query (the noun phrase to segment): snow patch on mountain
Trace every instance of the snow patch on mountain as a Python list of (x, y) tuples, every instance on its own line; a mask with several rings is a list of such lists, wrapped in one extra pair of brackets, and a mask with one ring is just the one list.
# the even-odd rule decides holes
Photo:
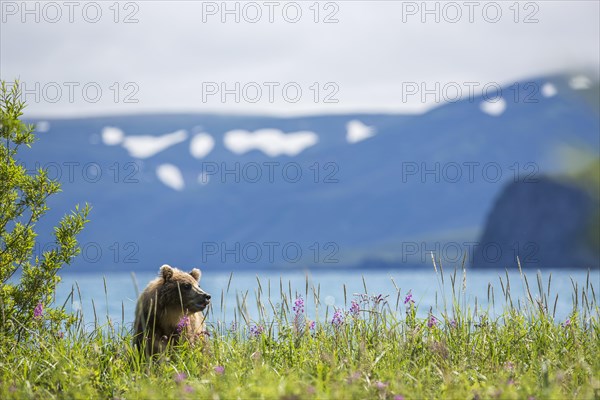
[(310, 131), (302, 131), (289, 133), (285, 133), (277, 129), (262, 129), (252, 132), (240, 129), (228, 131), (224, 137), (224, 144), (227, 149), (236, 154), (243, 154), (252, 150), (259, 150), (271, 157), (276, 157), (282, 155), (295, 156), (318, 142), (318, 135)]
[(162, 183), (171, 188), (177, 191), (183, 190), (185, 186), (185, 183), (181, 172), (179, 168), (172, 164), (160, 164), (156, 169), (156, 174), (158, 178)]
[(48, 132), (50, 128), (50, 123), (47, 121), (39, 121), (36, 123), (36, 127), (35, 129), (36, 131), (41, 133)]
[(108, 126), (103, 129), (101, 135), (103, 143), (110, 146), (118, 145), (122, 143), (124, 138), (124, 134), (122, 130), (118, 128)]
[(506, 106), (506, 102), (503, 98), (499, 98), (494, 100), (485, 100), (480, 103), (480, 109), (485, 113), (492, 116), (498, 116), (504, 113)]
[(125, 148), (131, 157), (142, 159), (151, 157), (166, 149), (187, 139), (188, 135), (187, 131), (183, 130), (179, 130), (159, 136), (142, 135), (138, 136), (126, 136), (121, 129), (114, 127), (105, 127), (102, 132), (102, 140), (105, 145), (120, 145)]
[(541, 92), (544, 97), (552, 97), (556, 95), (557, 93), (557, 89), (555, 85), (551, 83), (545, 83), (541, 88)]
[(211, 152), (215, 145), (215, 141), (211, 135), (205, 133), (201, 133), (195, 135), (192, 139), (190, 145), (190, 152), (192, 156), (198, 159), (204, 158)]
[(130, 136), (125, 138), (122, 146), (126, 149), (132, 157), (139, 158), (148, 158), (174, 145), (182, 142), (186, 140), (188, 136), (187, 132), (184, 130), (179, 130), (175, 132), (156, 137), (154, 136)]
[(592, 86), (592, 82), (590, 78), (584, 75), (579, 75), (572, 77), (569, 82), (569, 85), (572, 89), (577, 90), (583, 90), (588, 89)]
[(367, 139), (375, 135), (376, 131), (375, 127), (368, 126), (358, 120), (350, 120), (346, 125), (346, 131), (347, 129), (346, 138), (347, 142), (352, 143), (356, 143)]

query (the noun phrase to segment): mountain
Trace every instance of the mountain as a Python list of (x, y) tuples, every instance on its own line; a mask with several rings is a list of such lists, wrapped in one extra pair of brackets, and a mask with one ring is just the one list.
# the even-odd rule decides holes
[(498, 198), (489, 216), (479, 245), (474, 249), (474, 264), (480, 267), (497, 268), (512, 264), (517, 255), (523, 268), (563, 268), (571, 266), (600, 269), (600, 254), (598, 247), (590, 239), (590, 231), (598, 229), (598, 198), (594, 198), (582, 188), (571, 183), (563, 182), (547, 177), (540, 177), (535, 183), (517, 182), (509, 184)]
[[(503, 100), (488, 109), (481, 97), (446, 104), (420, 115), (351, 114), (283, 118), (197, 114), (112, 116), (90, 118), (30, 120), (45, 130), (32, 148), (20, 153), (20, 158), (29, 170), (41, 165), (62, 182), (63, 192), (49, 199), (51, 210), (37, 230), (45, 233), (76, 203), (90, 202), (93, 207), (89, 224), (80, 237), (84, 252), (75, 263), (79, 271), (154, 270), (163, 263), (184, 267), (224, 268), (389, 266), (430, 268), (430, 251), (447, 263), (459, 263), (465, 252), (472, 252), (495, 200), (506, 184), (525, 181), (564, 169), (557, 157), (564, 146), (584, 147), (598, 153), (600, 125), (598, 110), (579, 91), (571, 88), (566, 77), (546, 77), (503, 88)], [(51, 242), (50, 236), (42, 234), (40, 250)]]

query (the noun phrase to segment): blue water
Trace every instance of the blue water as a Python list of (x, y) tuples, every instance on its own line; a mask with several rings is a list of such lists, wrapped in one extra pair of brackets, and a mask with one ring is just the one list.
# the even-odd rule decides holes
[[(383, 295), (393, 311), (397, 309), (399, 315), (404, 313), (404, 298), (410, 289), (418, 308), (418, 314), (423, 317), (431, 311), (439, 317), (444, 309), (444, 298), (450, 310), (452, 299), (451, 274), (446, 270), (443, 283), (433, 269), (424, 271), (371, 270), (362, 272), (357, 270), (337, 271), (241, 271), (223, 271), (205, 270), (201, 279), (201, 287), (213, 296), (213, 304), (208, 310), (207, 323), (212, 326), (222, 323), (229, 324), (235, 319), (240, 320), (240, 308), (245, 309), (245, 314), (250, 321), (258, 320), (260, 313), (257, 299), (260, 295), (265, 320), (272, 318), (273, 311), (271, 302), (276, 309), (284, 297), (294, 299), (299, 295), (305, 298), (307, 318), (323, 321), (326, 317), (330, 319), (335, 308), (348, 308), (355, 294)], [(114, 324), (130, 327), (133, 321), (136, 298), (136, 286), (130, 272), (105, 274), (62, 274), (62, 281), (57, 290), (56, 303), (62, 306), (73, 287), (75, 291), (74, 298), (67, 301), (67, 309), (73, 311), (82, 310), (86, 323), (107, 323), (107, 315)], [(501, 277), (506, 288), (506, 271), (478, 271), (467, 270), (465, 281), (461, 270), (456, 272), (455, 292), (460, 293), (460, 303), (466, 302), (473, 310), (477, 302), (478, 311), (489, 310), (493, 315), (498, 315), (506, 304), (500, 282)], [(549, 275), (552, 275), (549, 299), (551, 313), (557, 293), (556, 320), (563, 321), (573, 309), (573, 281), (578, 285), (581, 299), (581, 288), (585, 288), (589, 272), (581, 270), (553, 270), (541, 272), (542, 290), (547, 295)], [(509, 272), (510, 288), (513, 304), (525, 304), (526, 295), (525, 282), (517, 270)], [(540, 298), (536, 271), (524, 271), (528, 281), (533, 299)], [(140, 291), (156, 276), (155, 272), (134, 274)], [(596, 305), (599, 301), (600, 271), (592, 271), (588, 277), (596, 292)], [(320, 300), (317, 311), (315, 292)], [(464, 281), (467, 286), (463, 294)]]

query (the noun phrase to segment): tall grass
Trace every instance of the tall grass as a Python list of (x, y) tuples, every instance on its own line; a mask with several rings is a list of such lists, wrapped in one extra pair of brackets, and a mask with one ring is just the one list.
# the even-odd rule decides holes
[[(313, 285), (307, 275), (303, 290), (293, 292), (291, 282), (261, 282), (258, 277), (253, 291), (238, 292), (236, 305), (225, 304), (233, 276), (214, 301), (220, 303), (220, 313), (208, 309), (210, 338), (194, 348), (186, 344), (174, 347), (156, 359), (141, 358), (132, 347), (128, 316), (122, 312), (121, 321), (112, 321), (109, 316), (99, 317), (94, 304), (93, 321), (87, 321), (79, 311), (68, 325), (54, 326), (42, 317), (26, 342), (2, 337), (0, 363), (0, 398), (208, 398), (212, 399), (249, 398), (305, 399), (320, 398), (368, 398), (391, 399), (453, 398), (462, 399), (497, 398), (569, 398), (600, 399), (600, 339), (598, 295), (589, 274), (583, 287), (572, 281), (572, 309), (568, 318), (556, 320), (557, 297), (551, 291), (552, 275), (545, 282), (539, 272), (533, 280), (520, 270), (520, 282), (511, 282), (508, 272), (500, 278), (500, 291), (490, 284), (482, 306), (476, 298), (474, 302), (467, 300), (468, 271), (463, 267), (448, 274), (433, 259), (438, 290), (435, 304), (420, 318), (418, 295), (392, 281), (396, 293), (371, 292), (363, 279), (363, 293), (348, 293), (344, 285), (344, 308), (334, 308), (323, 301), (319, 286)], [(63, 306), (81, 296), (76, 286)], [(256, 315), (250, 315), (248, 304), (256, 301)], [(496, 304), (502, 305), (502, 312), (496, 312)]]

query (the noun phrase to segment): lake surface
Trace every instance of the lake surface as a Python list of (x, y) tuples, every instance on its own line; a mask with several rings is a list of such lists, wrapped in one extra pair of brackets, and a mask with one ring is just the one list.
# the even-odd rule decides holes
[[(326, 315), (330, 318), (335, 308), (348, 308), (355, 294), (366, 293), (370, 295), (384, 295), (392, 309), (404, 314), (403, 299), (410, 290), (417, 305), (419, 316), (426, 316), (430, 310), (439, 317), (444, 308), (444, 299), (452, 305), (451, 273), (445, 272), (443, 286), (439, 275), (433, 269), (425, 271), (392, 270), (300, 271), (226, 271), (205, 270), (201, 279), (201, 287), (213, 296), (213, 304), (208, 310), (207, 324), (214, 325), (222, 322), (229, 325), (236, 315), (239, 321), (238, 305), (242, 305), (251, 321), (259, 318), (258, 297), (266, 311), (267, 319), (272, 317), (271, 305), (281, 304), (282, 298), (295, 299), (298, 294), (305, 298), (307, 318), (323, 321)], [(68, 298), (73, 287), (75, 297), (67, 302), (67, 310), (82, 310), (86, 324), (94, 323), (94, 308), (98, 323), (105, 324), (108, 316), (115, 324), (130, 327), (133, 321), (136, 298), (136, 287), (131, 272), (105, 274), (63, 274), (61, 283), (58, 288), (56, 302), (61, 306)], [(506, 271), (495, 271), (467, 270), (465, 282), (462, 271), (456, 271), (455, 291), (460, 294), (460, 301), (474, 308), (476, 301), (479, 310), (489, 309), (492, 315), (500, 313), (506, 304), (500, 281), (506, 286)], [(549, 299), (551, 313), (557, 293), (556, 312), (556, 321), (563, 321), (573, 308), (573, 282), (578, 286), (581, 299), (581, 288), (585, 288), (589, 271), (579, 270), (547, 270), (540, 273), (542, 290)], [(509, 273), (510, 291), (513, 304), (523, 303), (527, 295), (525, 281), (516, 269)], [(530, 270), (525, 272), (533, 299), (540, 298), (537, 271)], [(139, 272), (134, 275), (140, 291), (156, 276), (156, 272)], [(593, 285), (598, 305), (600, 271), (590, 271), (589, 282)], [(549, 295), (547, 293), (549, 276), (552, 275)], [(315, 305), (317, 296), (320, 304), (317, 312)], [(466, 281), (466, 290), (461, 294)], [(82, 295), (78, 296), (77, 285)]]

